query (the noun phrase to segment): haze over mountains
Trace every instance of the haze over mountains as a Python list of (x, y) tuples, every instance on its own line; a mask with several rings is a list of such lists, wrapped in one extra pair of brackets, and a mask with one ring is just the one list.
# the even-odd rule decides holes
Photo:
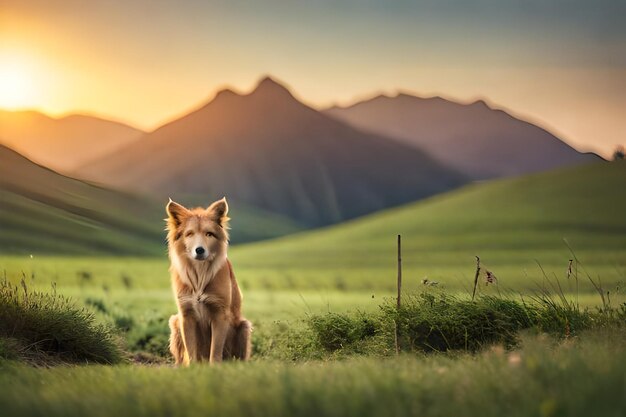
[(474, 179), (484, 179), (518, 175), (599, 160), (596, 155), (580, 153), (547, 131), (530, 123), (515, 118), (503, 111), (490, 108), (483, 100), (464, 105), (438, 97), (421, 98), (405, 94), (399, 94), (393, 97), (383, 95), (345, 107), (328, 108), (325, 113), (361, 129), (394, 138), (401, 142), (426, 151), (445, 164), (454, 168)]
[(117, 151), (83, 166), (76, 173), (82, 177), (129, 189), (139, 189), (173, 197), (183, 194), (205, 194), (209, 200), (226, 194), (229, 199), (281, 214), (311, 226), (333, 223), (431, 195), (464, 184), (466, 178), (417, 149), (375, 134), (363, 132), (304, 105), (294, 98), (286, 88), (270, 78), (264, 78), (252, 93), (243, 96), (226, 89), (203, 107), (146, 135)]
[(115, 150), (137, 139), (144, 132), (124, 124), (91, 116), (76, 114), (56, 119), (35, 111), (12, 111), (0, 110), (0, 144), (4, 144), (37, 162), (57, 171), (68, 172), (92, 159)]

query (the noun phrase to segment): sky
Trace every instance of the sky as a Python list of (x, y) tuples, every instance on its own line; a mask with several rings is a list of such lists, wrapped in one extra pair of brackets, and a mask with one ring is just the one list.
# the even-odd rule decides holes
[(99, 115), (150, 130), (207, 102), (219, 90), (227, 87), (246, 93), (263, 76), (269, 74), (285, 83), (299, 99), (316, 108), (347, 104), (381, 93), (392, 94), (399, 90), (426, 97), (437, 95), (464, 103), (480, 99), (548, 129), (580, 150), (595, 150), (606, 156), (619, 144), (626, 144), (626, 0), (551, 0), (406, 1), (394, 0), (251, 0), (247, 1), (81, 0), (0, 0), (0, 109), (36, 109), (55, 116), (77, 112)]

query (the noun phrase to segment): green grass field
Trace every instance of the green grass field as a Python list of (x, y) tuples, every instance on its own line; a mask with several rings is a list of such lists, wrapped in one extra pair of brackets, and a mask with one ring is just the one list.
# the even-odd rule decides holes
[(198, 416), (204, 415), (259, 416), (346, 416), (395, 416), (418, 415), (441, 416), (461, 415), (492, 416), (622, 416), (626, 408), (624, 378), (626, 371), (626, 340), (623, 333), (593, 333), (579, 340), (556, 342), (544, 338), (526, 337), (523, 349), (509, 352), (495, 348), (476, 355), (457, 355), (403, 356), (389, 359), (355, 358), (344, 361), (291, 364), (278, 362), (231, 363), (215, 368), (196, 366), (184, 370), (164, 366), (65, 366), (48, 369), (36, 369), (0, 363), (0, 410), (7, 416)]
[[(558, 291), (553, 285), (558, 279), (566, 296), (593, 310), (603, 302), (587, 278), (587, 274), (607, 293), (614, 307), (626, 301), (621, 288), (626, 280), (626, 197), (621, 190), (626, 183), (626, 163), (603, 163), (522, 178), (477, 184), (417, 203), (379, 213), (338, 226), (258, 243), (234, 246), (229, 253), (244, 294), (244, 313), (254, 324), (255, 359), (249, 364), (226, 364), (217, 368), (173, 369), (167, 365), (63, 366), (39, 370), (12, 362), (0, 362), (0, 410), (3, 415), (198, 415), (202, 414), (261, 415), (537, 415), (542, 416), (581, 415), (622, 416), (625, 410), (626, 336), (622, 330), (591, 331), (563, 341), (529, 333), (523, 336), (521, 347), (509, 352), (497, 347), (475, 354), (402, 355), (398, 358), (349, 357), (339, 361), (285, 362), (263, 355), (277, 330), (301, 327), (307, 315), (327, 312), (378, 311), (381, 301), (394, 295), (396, 279), (396, 234), (403, 235), (404, 288), (407, 293), (424, 290), (423, 278), (440, 282), (436, 290), (468, 298), (475, 273), (475, 255), (480, 255), (483, 268), (496, 274), (498, 285), (485, 286), (482, 275), (478, 293), (517, 297), (543, 290)], [(23, 279), (30, 288), (56, 291), (95, 311), (98, 320), (114, 325), (131, 320), (131, 328), (125, 335), (128, 349), (164, 356), (167, 337), (167, 318), (176, 311), (170, 288), (166, 253), (153, 257), (47, 255), (34, 249), (32, 256), (13, 254), (0, 255), (0, 275), (17, 284)], [(568, 279), (565, 271), (572, 256), (565, 238), (579, 260)]]

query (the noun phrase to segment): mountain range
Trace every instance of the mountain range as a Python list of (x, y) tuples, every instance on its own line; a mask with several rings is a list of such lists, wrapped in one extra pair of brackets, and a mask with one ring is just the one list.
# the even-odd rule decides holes
[[(168, 196), (188, 205), (203, 205), (225, 195), (232, 204), (234, 244), (290, 234), (303, 229), (335, 223), (430, 196), (462, 185), (472, 180), (517, 175), (600, 159), (594, 155), (582, 154), (543, 129), (480, 102), (465, 105), (439, 98), (424, 99), (401, 93), (395, 97), (381, 96), (351, 106), (318, 111), (299, 102), (284, 85), (267, 76), (248, 95), (224, 90), (196, 110), (149, 133), (114, 122), (78, 114), (57, 120), (36, 112), (0, 112), (0, 141), (41, 165), (35, 163), (6, 147), (0, 147), (0, 184), (3, 243), (16, 249), (41, 246), (56, 248), (53, 237), (77, 250), (135, 253), (122, 242), (140, 242), (147, 237), (146, 252), (161, 250), (162, 205)], [(88, 244), (72, 243), (72, 236), (90, 240)], [(43, 166), (54, 168), (86, 182), (65, 176)]]
[(268, 77), (261, 80), (252, 93), (243, 95), (227, 90), (219, 92), (214, 99), (197, 110), (150, 133), (110, 154), (82, 166), (75, 172), (81, 177), (128, 189), (137, 189), (171, 197), (183, 194), (202, 194), (213, 200), (227, 194), (229, 199), (289, 217), (300, 223), (315, 226), (335, 223), (388, 207), (408, 202), (459, 186), (467, 181), (465, 177), (417, 149), (379, 135), (356, 129), (299, 102), (283, 85)]
[(347, 107), (332, 107), (324, 112), (357, 128), (389, 137), (427, 152), (443, 163), (476, 180), (519, 175), (600, 160), (597, 155), (581, 153), (542, 128), (514, 117), (502, 110), (493, 109), (485, 102), (480, 100), (470, 104), (461, 104), (438, 97), (422, 98), (403, 93), (392, 96), (380, 95), (372, 99), (359, 102)]
[(52, 169), (62, 172), (68, 172), (94, 158), (103, 154), (112, 152), (136, 139), (145, 132), (124, 124), (92, 116), (74, 114), (60, 118), (53, 118), (37, 111), (12, 111), (0, 110), (0, 144), (4, 144), (33, 160)]

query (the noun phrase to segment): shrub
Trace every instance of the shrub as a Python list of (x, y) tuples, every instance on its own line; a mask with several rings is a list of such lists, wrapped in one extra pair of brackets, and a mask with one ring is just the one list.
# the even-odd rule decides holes
[[(486, 296), (478, 297), (473, 301), (442, 293), (425, 293), (406, 296), (400, 308), (396, 307), (395, 300), (385, 302), (378, 313), (368, 314), (363, 313), (345, 314), (330, 313), (310, 316), (305, 329), (297, 329), (283, 336), (283, 341), (312, 339), (305, 350), (287, 343), (278, 344), (279, 355), (300, 359), (318, 358), (330, 354), (335, 356), (354, 353), (386, 355), (396, 352), (396, 343), (401, 351), (430, 352), (440, 352), (458, 350), (474, 352), (488, 345), (499, 344), (509, 349), (517, 345), (519, 330), (533, 329), (563, 337), (568, 337), (586, 329), (593, 328), (623, 326), (626, 322), (626, 304), (619, 309), (606, 309), (596, 312), (579, 309), (575, 304), (543, 294), (527, 302), (502, 297)], [(396, 328), (398, 337), (396, 342)]]
[(398, 329), (400, 347), (408, 350), (435, 351), (462, 350), (475, 351), (488, 344), (500, 343), (508, 347), (515, 346), (517, 339), (517, 331), (531, 326), (531, 321), (522, 304), (512, 300), (500, 299), (493, 297), (480, 297), (476, 301), (460, 300), (455, 297), (443, 294), (437, 296), (426, 293), (407, 297), (400, 309), (390, 303), (383, 305), (382, 309), (384, 318), (395, 322)]
[(527, 310), (532, 318), (533, 323), (538, 330), (549, 333), (568, 336), (575, 334), (583, 330), (593, 327), (599, 316), (592, 314), (586, 309), (582, 310), (572, 302), (565, 300), (559, 303), (554, 298), (543, 295), (533, 298), (533, 303), (527, 306)]
[(114, 363), (121, 361), (122, 355), (119, 343), (110, 327), (96, 323), (93, 314), (86, 310), (77, 308), (71, 300), (55, 293), (50, 294), (29, 290), (23, 280), (20, 288), (5, 280), (0, 282), (0, 356), (7, 359), (23, 359), (35, 364), (42, 364), (58, 362), (81, 362)]
[(347, 346), (354, 346), (354, 344), (371, 338), (380, 332), (382, 325), (374, 318), (359, 312), (356, 316), (351, 316), (343, 314), (329, 313), (325, 315), (315, 315), (310, 317), (309, 324), (317, 338), (317, 341), (322, 348), (329, 351), (334, 351)]

